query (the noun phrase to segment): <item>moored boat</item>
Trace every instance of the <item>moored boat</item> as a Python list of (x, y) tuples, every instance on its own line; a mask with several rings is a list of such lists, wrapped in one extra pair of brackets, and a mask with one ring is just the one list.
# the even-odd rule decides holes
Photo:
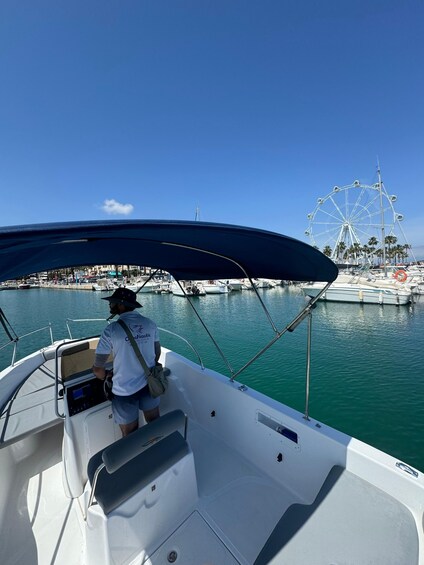
[(205, 296), (206, 294), (205, 290), (201, 282), (197, 281), (187, 280), (183, 280), (177, 281), (173, 280), (170, 284), (170, 291), (173, 295), (177, 296), (186, 297), (188, 296), (193, 297)]
[(108, 279), (98, 279), (96, 282), (92, 283), (92, 290), (98, 292), (110, 292), (117, 289), (118, 287), (114, 282)]
[(323, 301), (345, 302), (369, 304), (392, 305), (398, 306), (410, 304), (412, 300), (412, 295), (411, 290), (404, 287), (398, 286), (393, 282), (368, 280), (363, 277), (348, 275), (339, 275), (329, 288), (323, 292), (324, 285), (321, 283), (307, 283), (301, 285), (302, 290), (306, 296), (314, 298), (320, 295), (319, 299)]
[(261, 278), (260, 278), (255, 281), (255, 284), (256, 288), (265, 289), (272, 289), (276, 287), (276, 282), (273, 280)]
[(228, 294), (232, 290), (230, 285), (220, 281), (212, 280), (202, 281), (201, 284), (206, 294)]
[(129, 288), (138, 294), (151, 293), (156, 293), (160, 291), (161, 287), (162, 281), (155, 280), (154, 278), (146, 278), (144, 279), (140, 279), (136, 280), (133, 284), (129, 285), (130, 284), (125, 284), (126, 288)]
[(243, 288), (243, 283), (240, 279), (236, 279), (232, 278), (234, 279), (228, 279), (224, 281), (219, 281), (229, 286), (229, 288), (230, 286), (232, 291), (241, 291)]

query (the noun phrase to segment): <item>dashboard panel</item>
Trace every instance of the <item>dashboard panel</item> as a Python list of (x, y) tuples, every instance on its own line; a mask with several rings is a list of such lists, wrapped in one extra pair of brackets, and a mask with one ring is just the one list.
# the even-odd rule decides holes
[(91, 379), (66, 388), (66, 397), (69, 417), (80, 413), (104, 402), (107, 400), (105, 395), (102, 381), (94, 377)]

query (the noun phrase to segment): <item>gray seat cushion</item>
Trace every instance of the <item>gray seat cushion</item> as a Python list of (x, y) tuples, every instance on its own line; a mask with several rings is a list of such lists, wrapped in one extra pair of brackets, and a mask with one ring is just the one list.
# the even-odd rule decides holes
[(143, 451), (150, 448), (152, 444), (162, 439), (173, 432), (179, 430), (184, 430), (185, 435), (186, 415), (180, 410), (175, 410), (165, 414), (151, 422), (141, 427), (129, 435), (113, 443), (103, 450), (103, 460), (109, 473), (115, 472), (119, 467), (123, 465)]
[(274, 529), (253, 565), (277, 564), (302, 565), (308, 564), (327, 565), (331, 563), (391, 565), (416, 565), (418, 561), (418, 536), (414, 519), (410, 511), (396, 499), (362, 479), (338, 466), (334, 466), (330, 471), (314, 502), (310, 505), (294, 504), (288, 508)]
[[(98, 503), (107, 515), (121, 504), (157, 478), (162, 473), (171, 467), (190, 452), (188, 444), (179, 432), (173, 432), (138, 455), (110, 474), (103, 468), (99, 474), (95, 491), (95, 496)], [(90, 483), (92, 485), (95, 472), (103, 462), (103, 450), (96, 454), (90, 459), (87, 470)]]

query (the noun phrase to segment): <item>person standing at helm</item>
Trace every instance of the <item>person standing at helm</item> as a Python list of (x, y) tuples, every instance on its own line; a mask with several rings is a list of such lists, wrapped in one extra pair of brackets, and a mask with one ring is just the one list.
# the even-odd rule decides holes
[[(93, 372), (99, 380), (105, 380), (107, 371), (105, 367), (108, 356), (112, 353), (113, 357), (113, 393), (112, 406), (115, 422), (119, 424), (123, 437), (138, 429), (139, 410), (143, 411), (146, 422), (150, 422), (159, 417), (159, 398), (154, 398), (150, 395), (146, 375), (123, 327), (117, 322), (112, 322), (105, 329), (101, 335), (96, 351)], [(110, 312), (112, 316), (119, 315), (119, 319), (125, 323), (131, 332), (146, 362), (148, 367), (152, 367), (158, 362), (161, 351), (157, 326), (154, 321), (138, 313), (135, 309), (143, 306), (137, 302), (137, 294), (126, 288), (119, 288), (110, 296), (102, 299), (109, 301)]]

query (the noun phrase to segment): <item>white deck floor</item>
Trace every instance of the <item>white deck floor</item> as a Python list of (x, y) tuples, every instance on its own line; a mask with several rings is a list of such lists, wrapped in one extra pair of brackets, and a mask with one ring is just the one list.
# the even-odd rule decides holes
[[(199, 504), (196, 512), (163, 545), (151, 558), (151, 564), (167, 563), (166, 556), (170, 548), (177, 544), (180, 549), (180, 560), (185, 553), (184, 565), (199, 563), (200, 556), (212, 565), (240, 563), (244, 565), (253, 562), (284, 510), (295, 501), (293, 495), (285, 491), (272, 481), (266, 481), (256, 469), (215, 437), (190, 422), (188, 439), (194, 453), (199, 494)], [(2, 565), (22, 565), (66, 563), (74, 565), (83, 564), (84, 526), (79, 502), (65, 497), (62, 485), (61, 452), (62, 425), (40, 432), (36, 439), (24, 440), (8, 447), (14, 451), (14, 458), (20, 460), (11, 473), (13, 481), (5, 498), (7, 503), (2, 510)], [(212, 555), (204, 554), (207, 546)], [(194, 544), (193, 535), (199, 543)]]
[(62, 426), (60, 425), (38, 434), (37, 438), (29, 438), (6, 448), (14, 451), (14, 456), (21, 459), (13, 468), (13, 478), (7, 494), (7, 507), (2, 509), (2, 564), (18, 565), (66, 563), (82, 564), (82, 553), (83, 531), (79, 522), (80, 514), (77, 501), (65, 497), (62, 485), (61, 458)]

